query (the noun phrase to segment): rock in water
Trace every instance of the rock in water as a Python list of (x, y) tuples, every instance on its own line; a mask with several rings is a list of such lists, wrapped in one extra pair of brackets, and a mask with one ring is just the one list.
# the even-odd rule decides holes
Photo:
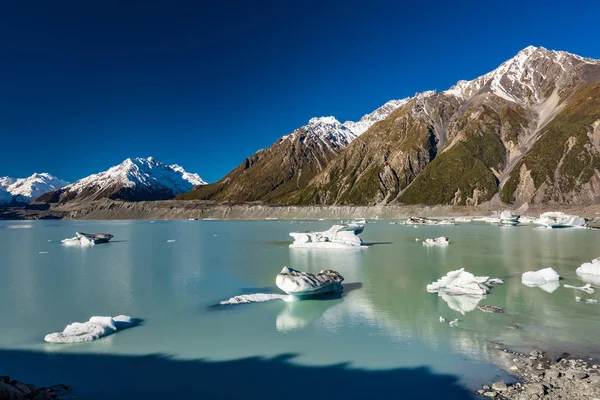
[(357, 224), (347, 224), (343, 225), (334, 225), (326, 231), (318, 232), (293, 232), (288, 234), (294, 238), (294, 242), (288, 247), (293, 248), (319, 248), (342, 249), (354, 249), (367, 248), (363, 244), (362, 239), (356, 235), (363, 232), (365, 226)]
[(481, 311), (489, 313), (502, 313), (504, 312), (503, 308), (499, 307), (500, 306), (486, 305), (481, 305), (476, 307)]
[(296, 296), (306, 296), (319, 295), (344, 291), (341, 283), (344, 279), (340, 273), (336, 271), (330, 270), (321, 271), (317, 274), (298, 271), (286, 266), (282, 270), (276, 277), (276, 284), (280, 289), (289, 294)]

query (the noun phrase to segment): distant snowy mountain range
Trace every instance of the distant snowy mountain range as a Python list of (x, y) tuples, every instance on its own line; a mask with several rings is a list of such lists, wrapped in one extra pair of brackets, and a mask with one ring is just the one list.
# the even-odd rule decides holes
[(167, 165), (151, 157), (146, 158), (128, 158), (118, 165), (100, 173), (91, 175), (56, 190), (52, 190), (38, 198), (36, 202), (53, 203), (62, 203), (73, 200), (110, 198), (116, 200), (137, 201), (170, 199), (179, 194), (187, 192), (196, 186), (207, 184), (198, 174), (186, 172), (180, 165)]
[(28, 203), (45, 193), (68, 185), (68, 182), (55, 177), (47, 173), (35, 173), (27, 178), (0, 177), (0, 205), (12, 204), (19, 203), (19, 204)]

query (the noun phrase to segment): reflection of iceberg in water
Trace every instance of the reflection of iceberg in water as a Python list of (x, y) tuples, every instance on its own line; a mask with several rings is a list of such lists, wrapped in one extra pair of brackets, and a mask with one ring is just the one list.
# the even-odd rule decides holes
[(453, 295), (443, 292), (439, 292), (439, 296), (445, 301), (450, 309), (457, 311), (464, 315), (466, 312), (470, 312), (476, 309), (477, 306), (481, 300), (485, 299), (485, 296), (481, 295), (475, 295), (467, 296), (463, 295), (457, 296)]
[(298, 301), (287, 303), (285, 308), (276, 316), (276, 329), (281, 332), (286, 332), (303, 328), (307, 326), (312, 322), (320, 318), (330, 308), (340, 303), (338, 299), (342, 298), (340, 293), (327, 296), (321, 300), (310, 300)]

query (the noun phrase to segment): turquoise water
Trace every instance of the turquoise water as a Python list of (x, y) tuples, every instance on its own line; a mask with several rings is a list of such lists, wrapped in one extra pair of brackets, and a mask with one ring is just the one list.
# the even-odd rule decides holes
[[(600, 298), (599, 292), (592, 295), (563, 288), (562, 284), (584, 285), (574, 272), (580, 264), (599, 256), (600, 232), (571, 229), (543, 230), (531, 226), (501, 227), (484, 224), (414, 227), (388, 224), (384, 221), (366, 225), (362, 238), (373, 246), (361, 251), (288, 249), (290, 231), (327, 229), (333, 222), (291, 223), (287, 221), (240, 222), (236, 221), (0, 221), (0, 374), (40, 385), (69, 383), (82, 398), (166, 397), (203, 394), (211, 398), (252, 397), (275, 398), (328, 398), (334, 393), (355, 399), (370, 393), (389, 394), (409, 393), (408, 398), (426, 398), (444, 393), (444, 398), (470, 398), (470, 391), (499, 378), (511, 380), (489, 360), (488, 342), (496, 341), (520, 348), (537, 347), (600, 357), (600, 305), (577, 303), (574, 297)], [(216, 306), (219, 302), (244, 293), (280, 293), (273, 282), (283, 265), (310, 272), (331, 268), (344, 275), (346, 291), (341, 298), (292, 302), (275, 301), (231, 306)], [(482, 303), (505, 307), (505, 314), (487, 314), (476, 310), (463, 313), (450, 308), (442, 298), (425, 291), (425, 286), (448, 272), (462, 267), (475, 274), (503, 278), (506, 285), (495, 286)], [(44, 334), (61, 330), (70, 322), (88, 320), (90, 316), (127, 314), (144, 320), (141, 325), (91, 343), (64, 345), (44, 343)], [(553, 294), (520, 284), (521, 272), (552, 266), (564, 279)], [(59, 240), (74, 236), (75, 231), (113, 233), (112, 243), (84, 248), (62, 246)], [(426, 247), (414, 240), (447, 235), (452, 243), (446, 248)], [(439, 322), (439, 316), (460, 321), (456, 328)]]

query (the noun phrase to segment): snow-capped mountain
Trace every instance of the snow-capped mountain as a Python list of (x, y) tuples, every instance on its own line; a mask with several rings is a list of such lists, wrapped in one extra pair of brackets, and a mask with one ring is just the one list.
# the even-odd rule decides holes
[(586, 74), (588, 68), (590, 72), (600, 65), (600, 60), (585, 58), (563, 51), (553, 51), (540, 47), (528, 46), (512, 58), (503, 63), (496, 69), (471, 81), (459, 81), (455, 86), (442, 93), (455, 96), (462, 100), (467, 100), (483, 91), (488, 91), (503, 99), (516, 103), (522, 106), (534, 106), (547, 99), (554, 89), (560, 89), (574, 86), (581, 77)]
[(198, 174), (186, 172), (180, 165), (167, 165), (151, 157), (147, 158), (128, 158), (118, 165), (112, 167), (106, 171), (91, 175), (61, 189), (50, 192), (40, 197), (37, 201), (49, 203), (62, 203), (76, 199), (78, 200), (89, 199), (94, 200), (104, 198), (132, 201), (169, 199), (177, 195), (191, 190), (194, 186), (207, 184)]
[(377, 122), (384, 120), (395, 110), (408, 103), (409, 99), (389, 101), (369, 114), (363, 116), (358, 122), (348, 121), (341, 123), (333, 116), (311, 118), (307, 124), (282, 137), (267, 149), (260, 150), (251, 156), (217, 183), (196, 188), (183, 198), (196, 198), (222, 200), (251, 201), (272, 201), (307, 184), (315, 175), (321, 171), (351, 143)]
[(68, 182), (55, 177), (47, 173), (35, 173), (29, 177), (25, 178), (0, 177), (0, 204), (17, 203), (28, 203), (45, 193), (68, 185)]
[(392, 100), (387, 102), (382, 106), (370, 113), (365, 115), (357, 122), (349, 121), (342, 123), (332, 116), (311, 118), (307, 124), (288, 135), (283, 136), (280, 140), (285, 140), (294, 141), (299, 135), (304, 135), (303, 143), (307, 144), (313, 141), (318, 141), (323, 142), (326, 146), (330, 146), (337, 150), (342, 150), (355, 139), (371, 127), (373, 124), (386, 118), (395, 110), (408, 102), (411, 98), (406, 98), (399, 100)]

